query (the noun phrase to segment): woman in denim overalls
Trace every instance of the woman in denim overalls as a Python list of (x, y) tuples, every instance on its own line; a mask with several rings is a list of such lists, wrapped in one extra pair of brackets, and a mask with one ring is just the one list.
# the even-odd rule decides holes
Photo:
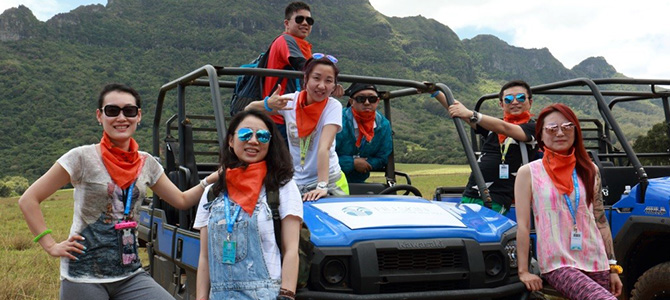
[[(201, 246), (197, 280), (197, 299), (294, 299), (298, 272), (298, 245), (302, 216), (302, 202), (298, 187), (292, 179), (293, 171), (290, 156), (270, 118), (257, 111), (245, 111), (237, 114), (230, 123), (227, 134), (229, 146), (221, 152), (221, 170), (219, 180), (209, 188), (216, 197), (209, 202), (206, 191), (200, 202), (194, 228), (200, 228)], [(282, 222), (282, 256), (275, 240), (273, 223), (267, 202), (266, 191), (279, 191), (280, 204), (279, 211)]]

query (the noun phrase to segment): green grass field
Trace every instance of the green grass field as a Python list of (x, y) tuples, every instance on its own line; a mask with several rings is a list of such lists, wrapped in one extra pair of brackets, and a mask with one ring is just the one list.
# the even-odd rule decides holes
[[(0, 299), (58, 299), (59, 281), (59, 260), (51, 257), (37, 244), (32, 242), (33, 236), (28, 229), (17, 203), (18, 197), (0, 198), (0, 225), (3, 230), (0, 233), (0, 273), (4, 275), (5, 279), (0, 287)], [(465, 186), (470, 171), (469, 167), (460, 165), (454, 166), (417, 164), (419, 165), (397, 164), (397, 170), (408, 173), (412, 180), (413, 185), (419, 188), (425, 198), (432, 198), (436, 186)], [(48, 227), (52, 229), (54, 238), (59, 241), (64, 240), (68, 235), (72, 219), (73, 203), (71, 190), (61, 190), (42, 203), (41, 207)], [(383, 180), (383, 173), (374, 174), (373, 181)], [(147, 261), (144, 253), (143, 262)], [(404, 183), (401, 178), (399, 183)]]

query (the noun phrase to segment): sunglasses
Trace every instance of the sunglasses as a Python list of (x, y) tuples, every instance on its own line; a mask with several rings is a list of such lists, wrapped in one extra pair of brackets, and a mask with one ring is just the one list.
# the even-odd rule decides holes
[(102, 109), (104, 113), (107, 117), (117, 117), (122, 111), (124, 116), (129, 118), (138, 116), (139, 107), (138, 106), (130, 105), (125, 106), (122, 108), (116, 105), (107, 105), (102, 108)]
[(546, 132), (552, 135), (556, 135), (558, 132), (559, 128), (564, 133), (572, 133), (575, 128), (574, 124), (570, 122), (565, 122), (567, 123), (562, 123), (559, 127), (559, 125), (554, 123), (552, 124), (545, 125), (544, 128)]
[(377, 96), (357, 96), (352, 98), (359, 103), (364, 103), (367, 101), (371, 104), (372, 104), (376, 103), (379, 99), (379, 97)]
[(525, 102), (526, 98), (526, 94), (524, 93), (520, 93), (515, 96), (510, 94), (503, 97), (504, 102), (507, 104), (509, 104), (513, 102), (515, 98), (520, 103), (521, 103)]
[(313, 25), (315, 21), (314, 20), (312, 17), (298, 16), (295, 17), (295, 21), (297, 24), (301, 24), (306, 20), (309, 26)]
[(314, 53), (312, 56), (312, 58), (316, 59), (320, 59), (324, 57), (325, 57), (331, 61), (332, 62), (336, 64), (338, 61), (338, 59), (331, 55), (320, 53)]
[[(239, 140), (245, 142), (249, 141), (252, 137), (254, 133), (253, 129), (245, 127), (246, 128), (242, 128), (238, 129), (237, 134)], [(270, 142), (271, 138), (271, 134), (268, 130), (260, 129), (255, 132), (255, 133), (257, 140), (261, 143), (265, 144)]]

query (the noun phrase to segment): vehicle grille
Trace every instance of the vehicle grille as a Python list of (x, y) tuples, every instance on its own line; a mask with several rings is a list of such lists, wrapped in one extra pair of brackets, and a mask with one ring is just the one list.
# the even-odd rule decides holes
[(377, 249), (378, 265), (380, 273), (384, 271), (413, 270), (430, 270), (452, 268), (460, 268), (465, 266), (466, 257), (461, 249), (434, 249), (416, 250)]

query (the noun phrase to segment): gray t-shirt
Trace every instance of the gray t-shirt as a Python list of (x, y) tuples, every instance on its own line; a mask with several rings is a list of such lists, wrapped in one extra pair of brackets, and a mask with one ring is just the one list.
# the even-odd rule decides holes
[[(101, 155), (95, 145), (86, 145), (71, 150), (56, 161), (69, 173), (71, 182), (74, 187), (74, 212), (70, 235), (78, 234), (84, 237), (85, 241), (79, 241), (87, 248), (85, 254), (74, 254), (80, 260), (71, 260), (67, 258), (61, 258), (60, 277), (75, 282), (98, 283), (112, 282), (121, 280), (141, 271), (141, 265), (138, 258), (128, 264), (122, 264), (122, 231), (114, 229), (114, 224), (118, 223), (123, 217), (126, 200), (123, 196), (124, 192), (112, 180), (103, 163)], [(141, 170), (132, 193), (131, 202), (130, 219), (138, 221), (136, 213), (146, 195), (146, 188), (154, 185), (163, 173), (162, 166), (148, 153), (140, 151), (140, 155), (145, 157), (144, 165)]]

